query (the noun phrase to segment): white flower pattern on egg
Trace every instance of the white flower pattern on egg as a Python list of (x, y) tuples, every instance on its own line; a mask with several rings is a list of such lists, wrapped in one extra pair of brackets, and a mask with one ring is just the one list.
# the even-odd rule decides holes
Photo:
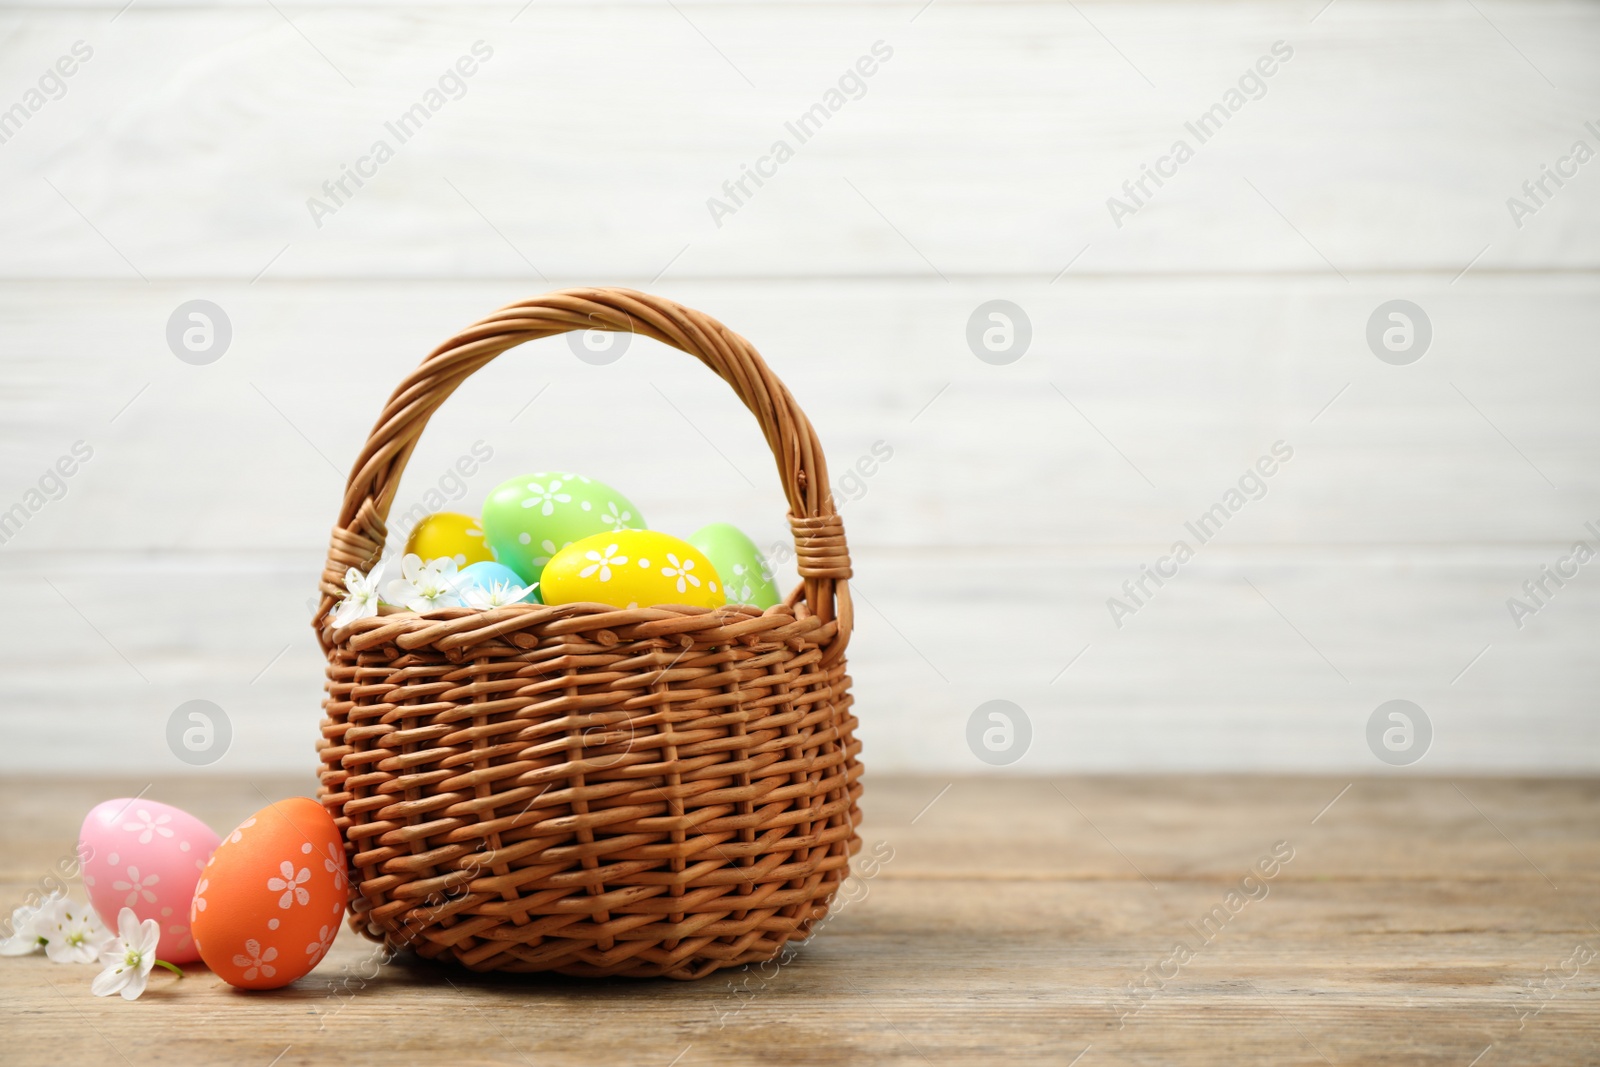
[(140, 844), (149, 844), (155, 834), (168, 839), (174, 836), (173, 830), (164, 825), (172, 820), (168, 813), (153, 818), (148, 810), (140, 808), (136, 813), (138, 821), (123, 824), (123, 830), (131, 832), (141, 832), (138, 840)]
[(571, 495), (560, 491), (563, 483), (561, 479), (549, 479), (547, 487), (537, 482), (526, 483), (530, 495), (520, 503), (523, 508), (539, 508), (542, 515), (548, 517), (554, 513), (556, 503), (570, 503), (572, 499)]
[(243, 831), (255, 825), (256, 823), (256, 817), (252, 816), (237, 827), (229, 836), (226, 843), (236, 844), (242, 839)]
[(276, 948), (268, 947), (264, 952), (258, 940), (252, 938), (245, 941), (245, 954), (236, 954), (233, 959), (234, 966), (248, 967), (242, 977), (248, 981), (255, 980), (258, 974), (268, 978), (274, 977), (276, 970), (270, 964), (278, 955)]
[(280, 865), (280, 877), (271, 877), (267, 883), (267, 889), (272, 892), (282, 892), (278, 904), (281, 909), (289, 909), (296, 903), (303, 905), (309, 904), (310, 892), (302, 886), (311, 878), (310, 868), (301, 868), (297, 874), (291, 861), (285, 860)]
[(741, 563), (736, 563), (731, 567), (736, 579), (743, 581), (741, 585), (737, 586), (729, 585), (727, 589), (732, 598), (742, 602), (749, 602), (752, 596), (752, 588), (750, 584), (746, 567)]
[(688, 585), (692, 585), (697, 588), (701, 585), (700, 579), (691, 573), (694, 567), (694, 560), (686, 559), (680, 562), (677, 556), (672, 553), (667, 553), (666, 557), (670, 565), (662, 568), (661, 574), (666, 577), (677, 577), (676, 588), (680, 594), (687, 591)]
[(591, 563), (579, 571), (579, 577), (588, 578), (598, 573), (600, 582), (608, 582), (612, 576), (611, 566), (620, 566), (628, 562), (628, 557), (618, 554), (618, 544), (607, 545), (604, 555), (595, 550), (586, 551), (583, 557)]
[(320, 928), (317, 941), (313, 941), (306, 946), (307, 955), (311, 958), (313, 966), (322, 959), (331, 947), (337, 934), (337, 926), (324, 924)]
[(137, 866), (130, 866), (126, 868), (128, 881), (118, 880), (113, 882), (113, 888), (118, 891), (128, 891), (124, 906), (133, 907), (142, 896), (147, 903), (153, 903), (157, 899), (155, 894), (148, 888), (159, 883), (159, 875), (153, 873), (141, 879)]
[(605, 510), (600, 516), (600, 521), (607, 525), (612, 531), (629, 528), (632, 518), (632, 513), (628, 510), (619, 510), (618, 504), (614, 501), (609, 501)]
[(346, 884), (345, 858), (342, 850), (338, 844), (328, 844), (328, 855), (324, 860), (325, 869), (334, 876), (335, 890), (344, 891)]

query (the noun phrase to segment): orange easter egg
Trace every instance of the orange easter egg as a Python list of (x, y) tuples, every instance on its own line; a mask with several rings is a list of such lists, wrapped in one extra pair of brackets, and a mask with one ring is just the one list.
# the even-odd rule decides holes
[(346, 907), (348, 888), (345, 849), (335, 822), (323, 806), (310, 798), (299, 797), (273, 803), (252, 815), (224, 838), (201, 873), (191, 908), (191, 929), (203, 963), (231, 985), (250, 990), (282, 987), (310, 972), (325, 957), (337, 934)]

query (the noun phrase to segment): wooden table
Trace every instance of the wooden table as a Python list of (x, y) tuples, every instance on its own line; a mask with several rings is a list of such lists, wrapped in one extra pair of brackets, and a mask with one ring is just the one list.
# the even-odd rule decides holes
[[(0, 961), (6, 1064), (530, 1064), (991, 1063), (1168, 1064), (1586, 1064), (1600, 1061), (1600, 781), (1540, 779), (1141, 777), (1026, 779), (898, 778), (868, 774), (864, 855), (886, 857), (792, 964), (689, 983), (481, 977), (410, 961), (372, 967), (372, 945), (346, 931), (319, 970), (288, 989), (266, 994), (237, 993), (197, 966), (183, 982), (157, 970), (142, 1000), (96, 999), (87, 991), (95, 967), (54, 965), (41, 956)], [(146, 780), (7, 781), (1, 870), (8, 907), (71, 848), (79, 818), (95, 801), (138, 792)], [(309, 791), (310, 781), (241, 778), (155, 781), (146, 795), (180, 805), (224, 829), (271, 799)]]

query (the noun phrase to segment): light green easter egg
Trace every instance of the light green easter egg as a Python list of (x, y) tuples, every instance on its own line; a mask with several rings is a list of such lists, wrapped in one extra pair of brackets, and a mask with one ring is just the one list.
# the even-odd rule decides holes
[(492, 490), (484, 504), (481, 523), (485, 541), (495, 560), (515, 570), (526, 582), (537, 582), (548, 560), (566, 546), (597, 533), (644, 528), (645, 522), (637, 507), (624, 496), (603, 483), (567, 472), (539, 472), (509, 479)]
[(777, 604), (780, 598), (769, 569), (755, 543), (735, 526), (725, 523), (713, 523), (701, 528), (688, 538), (689, 543), (701, 551), (723, 578), (728, 603), (753, 605), (764, 610)]

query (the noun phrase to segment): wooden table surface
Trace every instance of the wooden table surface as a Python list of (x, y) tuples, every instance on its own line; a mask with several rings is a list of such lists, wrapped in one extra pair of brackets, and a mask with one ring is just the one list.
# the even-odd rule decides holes
[[(884, 858), (789, 965), (683, 983), (478, 976), (407, 960), (374, 966), (372, 946), (347, 930), (315, 973), (279, 992), (238, 993), (198, 966), (182, 981), (157, 970), (139, 1002), (90, 996), (94, 967), (50, 964), (43, 956), (0, 960), (6, 1064), (524, 1064), (999, 1063), (1440, 1064), (1455, 1067), (1600, 1062), (1600, 780), (1176, 776), (949, 779), (868, 776), (863, 855)], [(223, 830), (271, 799), (310, 791), (310, 781), (237, 779), (11, 780), (0, 786), (5, 809), (0, 868), (8, 908), (70, 851), (81, 815), (98, 800), (138, 793), (182, 806)]]

